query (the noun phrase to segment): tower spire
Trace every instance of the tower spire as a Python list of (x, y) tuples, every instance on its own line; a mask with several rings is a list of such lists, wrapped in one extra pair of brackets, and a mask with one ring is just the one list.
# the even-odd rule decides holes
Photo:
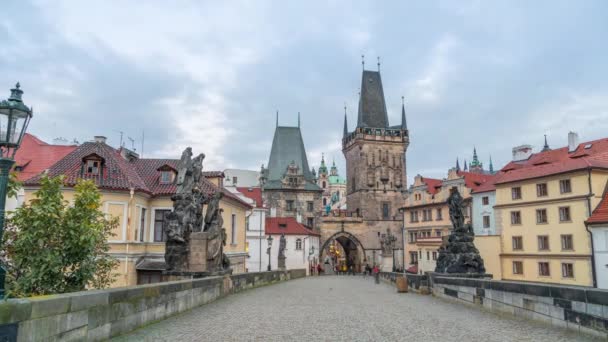
[(464, 171), (468, 171), (468, 168), (466, 159), (464, 159)]
[(542, 150), (540, 151), (543, 152), (551, 150), (548, 144), (547, 140), (547, 136), (548, 135), (544, 134), (544, 145)]
[(347, 107), (345, 102), (344, 111), (344, 126), (343, 137), (346, 137), (348, 134), (347, 115)]
[(402, 118), (401, 129), (403, 130), (407, 130), (406, 116), (405, 112), (404, 103), (404, 96), (402, 96)]
[(457, 156), (456, 163), (456, 170), (458, 171), (462, 170), (460, 169), (459, 160)]
[(377, 62), (378, 72), (380, 72), (380, 56), (377, 57)]
[(364, 59), (364, 55), (363, 54), (361, 55), (362, 63), (361, 61), (362, 65), (362, 69), (365, 70), (364, 66), (365, 62)]
[(489, 165), (489, 169), (490, 173), (492, 173), (493, 175), (494, 172), (492, 160), (491, 155), (490, 156)]
[(279, 112), (280, 111), (276, 110), (276, 127), (280, 126), (279, 125)]
[(300, 126), (300, 112), (298, 112), (298, 129)]

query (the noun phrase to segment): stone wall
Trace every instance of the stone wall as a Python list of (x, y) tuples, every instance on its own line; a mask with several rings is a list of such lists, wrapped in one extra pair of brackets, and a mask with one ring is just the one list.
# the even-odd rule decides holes
[(33, 341), (46, 340), (67, 341), (78, 340), (97, 341), (123, 334), (138, 328), (205, 304), (225, 296), (251, 288), (306, 276), (306, 270), (299, 269), (283, 272), (279, 271), (248, 273), (222, 277), (213, 277), (102, 290), (97, 290), (22, 299), (11, 299), (0, 303), (0, 338), (8, 337), (5, 341)]
[[(428, 294), (428, 286), (428, 278), (426, 275), (406, 274), (406, 278), (408, 283), (408, 291), (419, 293)], [(390, 272), (380, 272), (380, 276), (381, 280), (391, 283), (395, 283), (397, 278), (398, 277), (402, 277), (404, 273)]]
[(597, 336), (608, 338), (608, 291), (584, 287), (574, 287), (544, 284), (464, 278), (445, 277), (436, 275), (430, 275), (433, 294), (438, 297), (446, 298), (469, 304), (482, 306), (491, 311), (510, 314), (516, 316), (543, 322), (558, 327), (570, 329)]

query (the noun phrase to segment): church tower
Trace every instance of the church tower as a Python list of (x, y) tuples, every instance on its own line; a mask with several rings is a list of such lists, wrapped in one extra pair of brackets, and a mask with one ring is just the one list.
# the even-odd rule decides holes
[(347, 210), (354, 212), (358, 211), (364, 220), (376, 221), (389, 220), (396, 220), (402, 218), (397, 210), (405, 204), (406, 176), (406, 157), (405, 153), (409, 144), (409, 134), (406, 122), (404, 102), (401, 109), (401, 125), (389, 126), (388, 115), (383, 90), (380, 72), (376, 71), (363, 70), (360, 96), (359, 101), (357, 127), (349, 133), (346, 116), (344, 120), (344, 133), (342, 141), (342, 150), (346, 160), (347, 188)]

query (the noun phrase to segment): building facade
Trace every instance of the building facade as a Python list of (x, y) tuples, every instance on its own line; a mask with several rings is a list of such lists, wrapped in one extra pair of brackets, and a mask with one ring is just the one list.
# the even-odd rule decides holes
[[(346, 209), (346, 180), (339, 175), (335, 162), (333, 162), (329, 172), (325, 163), (324, 156), (322, 156), (321, 164), (318, 169), (318, 176), (316, 180), (317, 185), (323, 189), (322, 202), (323, 210), (327, 213), (332, 210), (342, 210)], [(315, 175), (315, 171), (313, 167), (313, 176)]]
[(266, 218), (268, 215), (268, 209), (264, 207), (262, 196), (262, 191), (260, 187), (236, 187), (237, 191), (248, 199), (253, 208), (247, 217), (246, 229), (247, 249), (248, 254), (246, 262), (246, 268), (247, 272), (260, 272), (266, 270), (267, 266), (267, 261), (266, 250), (264, 246), (264, 241), (267, 237), (265, 232)]
[(472, 201), (472, 225), (476, 236), (500, 235), (501, 231), (497, 231), (494, 212), (494, 206), (496, 203), (496, 189), (493, 181), (490, 181), (478, 187), (471, 195)]
[(578, 136), (571, 132), (568, 137), (568, 146), (552, 150), (546, 146), (540, 153), (533, 153), (530, 145), (519, 146), (513, 149), (513, 160), (499, 171), (496, 182), (496, 198), (495, 213), (497, 230), (501, 231), (502, 243), (502, 252), (501, 256), (503, 279), (589, 286), (593, 286), (592, 243), (589, 233), (586, 229), (585, 222), (601, 200), (608, 178), (608, 163), (605, 157), (608, 153), (608, 138), (578, 144)]
[(595, 271), (596, 287), (603, 289), (608, 289), (608, 186), (604, 193), (603, 199), (600, 203), (594, 210), (590, 218), (585, 222), (592, 235), (592, 241)]
[[(175, 181), (179, 159), (140, 159), (137, 154), (125, 148), (116, 149), (106, 144), (104, 137), (96, 137), (94, 141), (83, 143), (49, 168), (47, 174), (52, 177), (61, 175), (65, 177), (64, 199), (69, 202), (73, 200), (74, 192), (73, 187), (79, 179), (89, 179), (95, 182), (101, 193), (103, 211), (112, 217), (118, 218), (119, 223), (109, 240), (110, 253), (120, 262), (114, 271), (115, 280), (112, 286), (127, 286), (160, 281), (162, 270), (165, 269), (164, 259), (165, 245), (164, 216), (174, 208), (170, 198), (176, 191)], [(223, 192), (224, 196), (220, 203), (227, 236), (225, 251), (231, 262), (235, 273), (245, 272), (246, 248), (245, 224), (247, 211), (251, 210), (251, 206), (222, 187), (223, 172), (206, 172), (201, 184), (201, 190), (210, 196), (219, 191)], [(28, 202), (34, 198), (35, 191), (39, 189), (40, 174), (24, 182), (25, 201)]]
[[(298, 222), (294, 217), (270, 217), (266, 219), (265, 228), (265, 239), (262, 240), (263, 261), (264, 269), (268, 269), (269, 261), (271, 270), (276, 270), (278, 266), (278, 254), (281, 235), (284, 235), (286, 240), (285, 258), (285, 265), (287, 270), (294, 269), (306, 269), (308, 274), (310, 274), (310, 268), (318, 263), (319, 257), (319, 233), (312, 230)], [(270, 259), (267, 253), (268, 241), (268, 237), (272, 237), (272, 241), (270, 253)]]

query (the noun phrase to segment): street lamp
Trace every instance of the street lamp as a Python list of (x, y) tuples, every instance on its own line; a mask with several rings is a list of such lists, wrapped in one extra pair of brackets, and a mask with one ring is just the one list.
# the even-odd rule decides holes
[(269, 235), (267, 239), (267, 243), (268, 245), (267, 249), (268, 259), (268, 264), (267, 271), (271, 271), (271, 248), (273, 239), (271, 235)]
[[(11, 168), (15, 162), (14, 157), (16, 152), (19, 147), (30, 120), (33, 114), (33, 110), (24, 105), (21, 97), (24, 92), (20, 89), (20, 85), (18, 82), (13, 90), (11, 88), (11, 94), (9, 98), (0, 102), (0, 241), (1, 241), (4, 228), (6, 198), (9, 175)], [(0, 264), (0, 299), (4, 297), (4, 291), (5, 276), (6, 272)]]

